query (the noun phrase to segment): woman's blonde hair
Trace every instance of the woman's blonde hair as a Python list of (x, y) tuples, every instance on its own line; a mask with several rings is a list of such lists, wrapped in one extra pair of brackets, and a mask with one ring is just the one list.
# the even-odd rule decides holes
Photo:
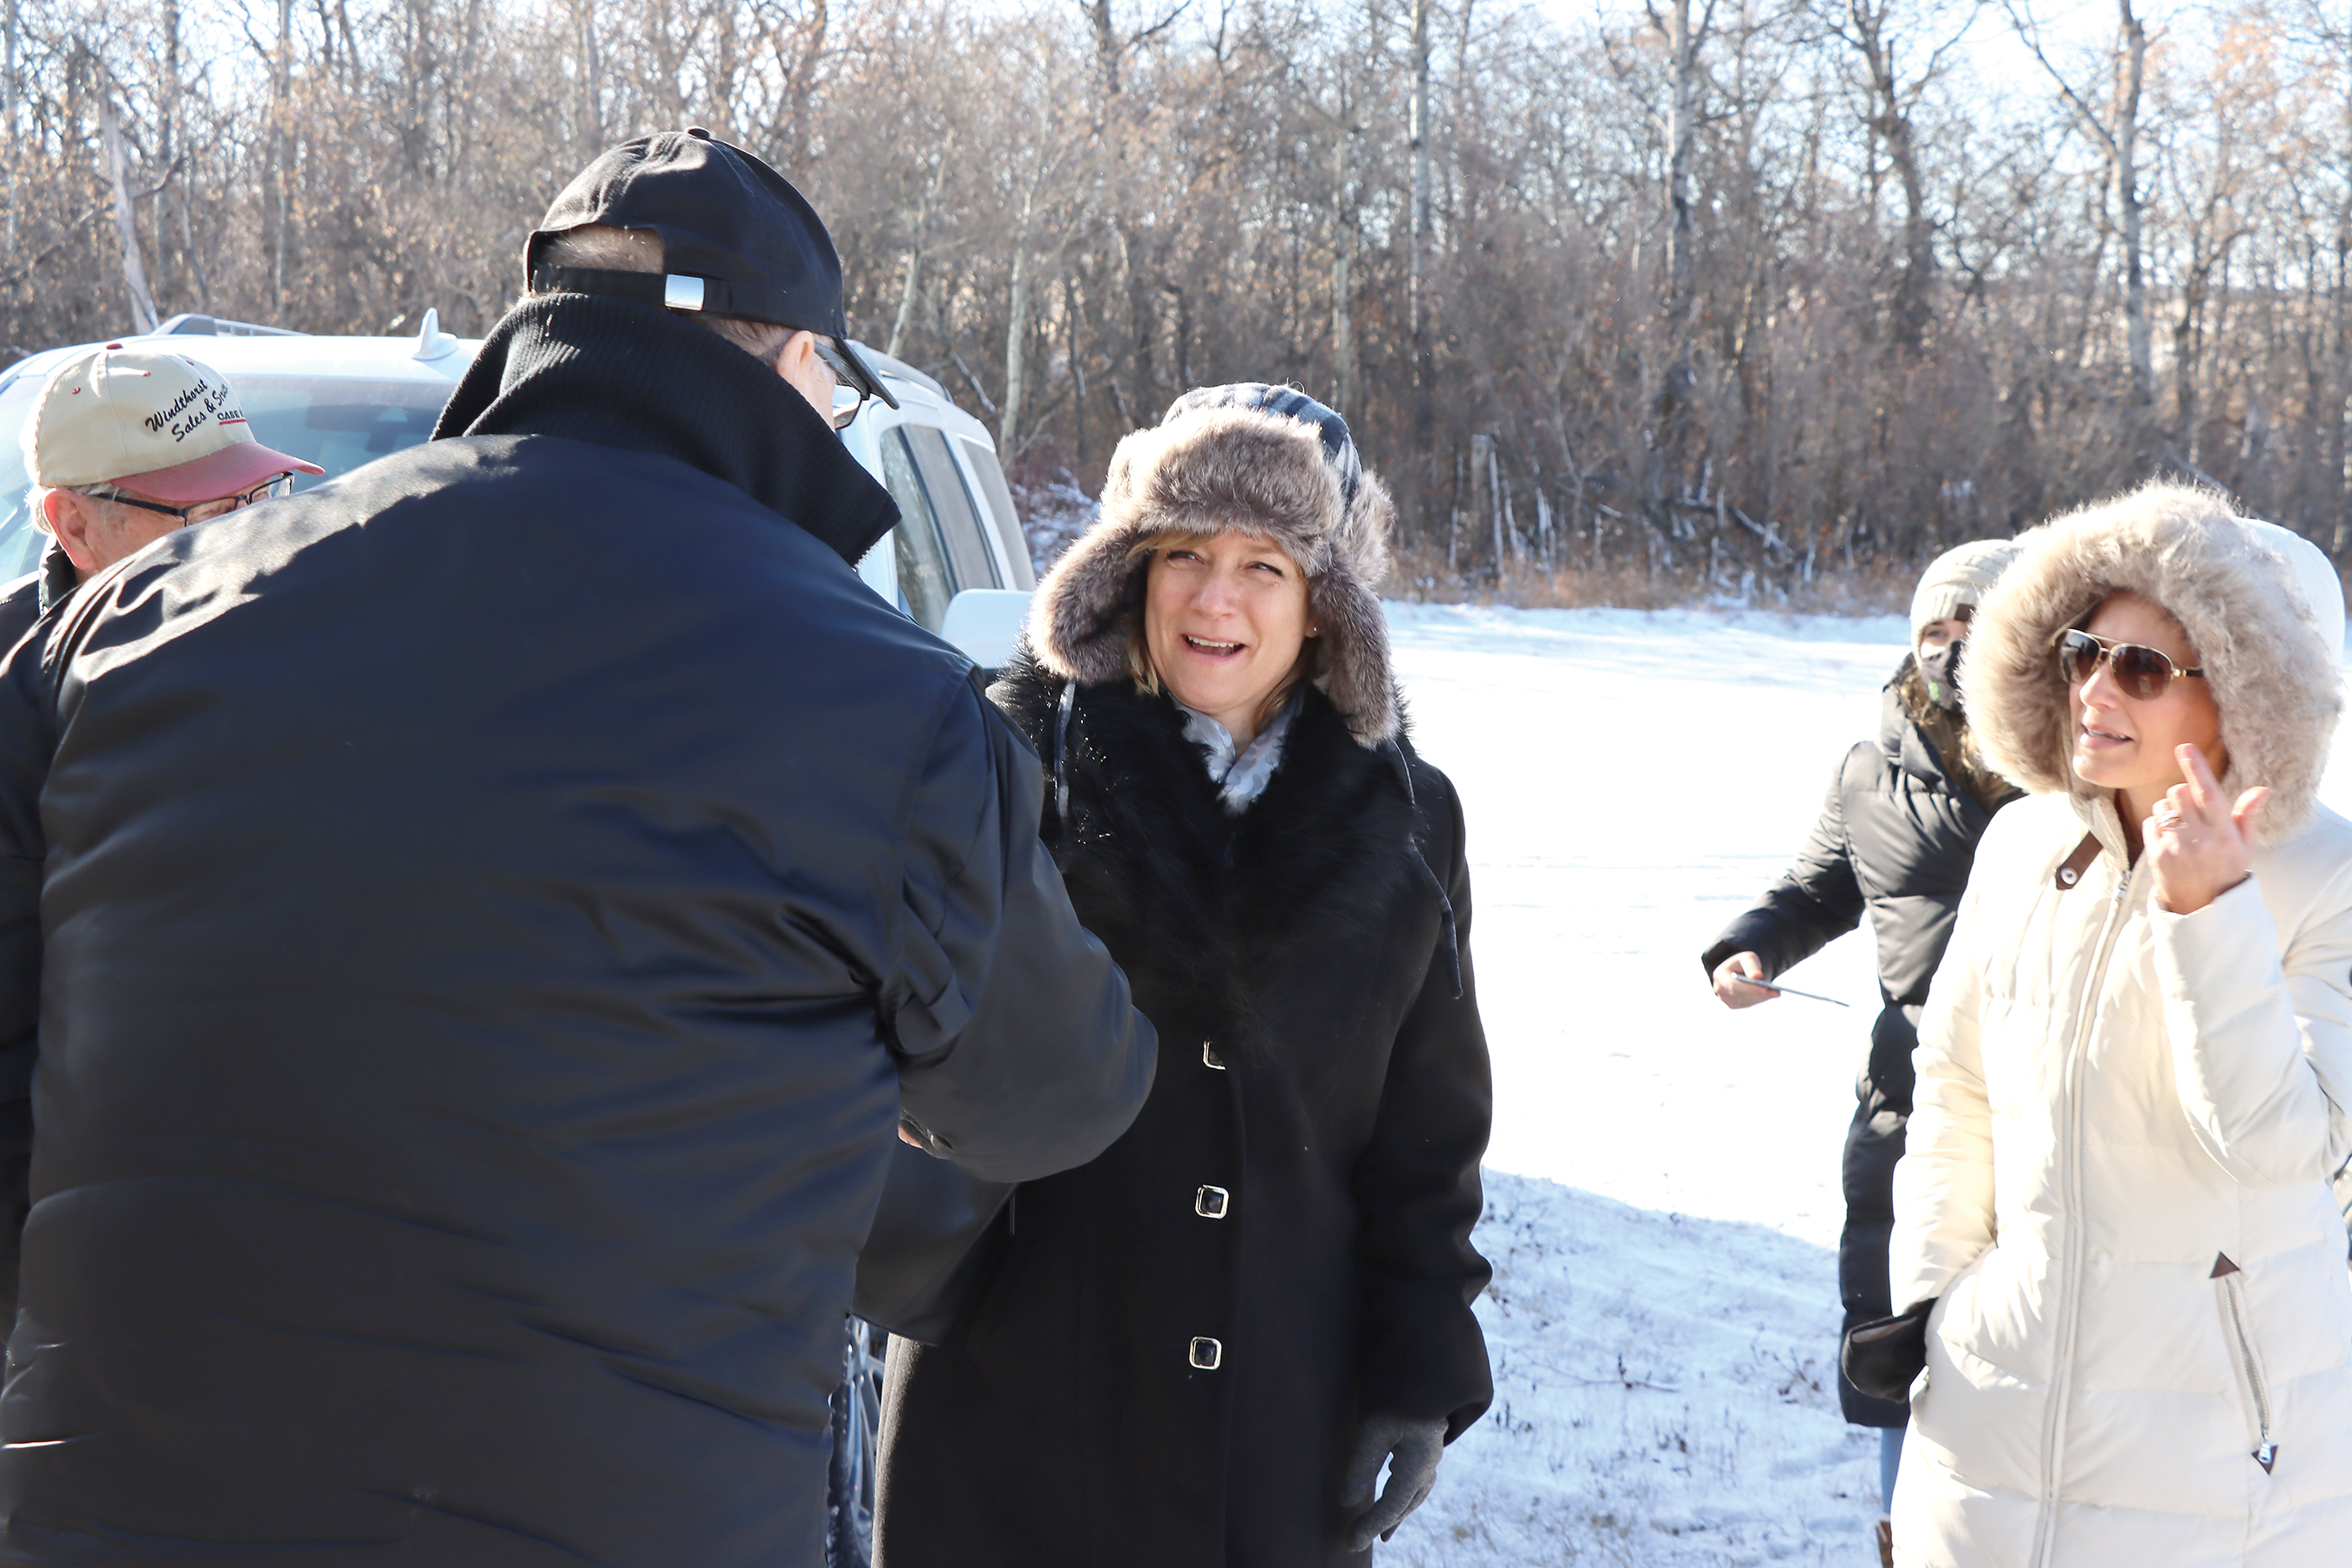
[[(1128, 560), (1142, 566), (1136, 578), (1139, 589), (1128, 616), (1127, 653), (1129, 671), (1139, 691), (1151, 696), (1160, 695), (1164, 687), (1150, 653), (1144, 622), (1151, 557), (1167, 552), (1199, 547), (1216, 536), (1209, 531), (1171, 529), (1145, 537), (1129, 552)], [(1262, 702), (1253, 718), (1254, 726), (1262, 731), (1290, 700), (1300, 685), (1314, 679), (1318, 670), (1318, 639), (1304, 637), (1295, 663)]]

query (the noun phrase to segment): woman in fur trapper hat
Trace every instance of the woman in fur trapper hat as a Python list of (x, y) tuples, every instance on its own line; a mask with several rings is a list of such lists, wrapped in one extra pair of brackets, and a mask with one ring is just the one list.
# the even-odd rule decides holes
[(992, 694), (1036, 746), (1049, 774), (1046, 831), (1079, 915), (1120, 963), (1160, 1037), (1157, 1083), (1133, 1130), (1093, 1164), (1017, 1191), (1000, 1266), (945, 1345), (891, 1344), (877, 1558), (885, 1568), (1136, 1568), (1356, 1563), (1429, 1492), (1443, 1447), (1486, 1408), (1492, 1384), (1473, 1302), (1489, 1271), (1471, 1245), (1492, 1097), (1469, 956), (1469, 892), (1458, 798), (1407, 740), (1375, 589), (1387, 568), (1392, 507), (1336, 414), (1293, 390), (1247, 384), (1194, 391), (1116, 450), (1099, 518), (1038, 589), (1027, 645)]
[(1896, 1179), (1891, 1299), (1911, 1310), (1871, 1338), (1894, 1346), (1909, 1327), (1925, 1356), (1894, 1505), (1896, 1561), (1920, 1568), (2336, 1567), (2352, 1542), (2352, 1278), (2326, 1179), (2352, 1149), (2352, 826), (2315, 799), (2340, 700), (2343, 602), (2337, 576), (2315, 549), (2285, 531), (2238, 519), (2210, 492), (2163, 483), (2036, 529), (1979, 613), (1967, 676), (1970, 715), (1991, 763), (2032, 795), (2000, 813), (1983, 840), (1920, 1029), (1914, 1113)]

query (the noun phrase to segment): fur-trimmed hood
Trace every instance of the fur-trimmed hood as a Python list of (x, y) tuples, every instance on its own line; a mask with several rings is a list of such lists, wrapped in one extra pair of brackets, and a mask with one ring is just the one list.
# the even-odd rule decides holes
[(2333, 582), (2332, 568), (2315, 574), (2288, 555), (2315, 549), (2281, 530), (2234, 517), (2224, 498), (2206, 489), (2158, 481), (2125, 496), (2057, 519), (2021, 536), (2021, 552), (1979, 608), (1964, 673), (1969, 719), (1989, 758), (2000, 772), (2035, 794), (2067, 792), (2086, 802), (2102, 793), (2076, 777), (2071, 765), (2074, 717), (2051, 645), (2113, 592), (2133, 591), (2161, 606), (2179, 622), (2207, 672), (2229, 761), (2224, 787), (2231, 795), (2260, 784), (2273, 793), (2257, 826), (2263, 843), (2283, 842), (2310, 822), (2340, 705), (2341, 588), (2332, 607), (2316, 603)]
[(1057, 563), (1036, 592), (1026, 635), (1038, 662), (1056, 676), (1092, 685), (1128, 679), (1129, 629), (1139, 606), (1145, 560), (1134, 552), (1153, 535), (1172, 531), (1247, 533), (1270, 540), (1298, 563), (1309, 579), (1309, 611), (1322, 641), (1315, 683), (1346, 718), (1350, 733), (1362, 746), (1380, 746), (1398, 734), (1400, 710), (1378, 588), (1388, 574), (1395, 510), (1384, 486), (1371, 472), (1347, 475), (1328, 458), (1319, 425), (1262, 407), (1229, 405), (1190, 407), (1181, 402), (1157, 427), (1131, 433), (1121, 441), (1108, 467), (1099, 520)]

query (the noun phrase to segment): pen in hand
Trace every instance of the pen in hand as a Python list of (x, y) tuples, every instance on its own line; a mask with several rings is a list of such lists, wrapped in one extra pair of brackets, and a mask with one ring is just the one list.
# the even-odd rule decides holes
[(1851, 1005), (1838, 999), (1794, 988), (1735, 973), (1731, 977), (1742, 983), (1758, 988), (1822, 1002), (1843, 1007)]

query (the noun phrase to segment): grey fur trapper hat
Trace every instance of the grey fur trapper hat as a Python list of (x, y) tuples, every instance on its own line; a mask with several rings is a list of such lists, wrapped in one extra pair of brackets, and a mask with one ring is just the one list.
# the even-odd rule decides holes
[(1396, 736), (1402, 718), (1378, 588), (1388, 574), (1395, 510), (1384, 485), (1362, 467), (1340, 416), (1297, 390), (1257, 384), (1237, 384), (1190, 391), (1172, 404), (1158, 426), (1123, 437), (1108, 468), (1099, 519), (1057, 562), (1036, 591), (1026, 631), (1033, 656), (1051, 673), (1088, 685), (1129, 678), (1129, 639), (1149, 557), (1137, 552), (1154, 535), (1173, 531), (1245, 533), (1275, 542), (1305, 572), (1321, 647), (1315, 683), (1345, 718), (1356, 741), (1370, 748)]

